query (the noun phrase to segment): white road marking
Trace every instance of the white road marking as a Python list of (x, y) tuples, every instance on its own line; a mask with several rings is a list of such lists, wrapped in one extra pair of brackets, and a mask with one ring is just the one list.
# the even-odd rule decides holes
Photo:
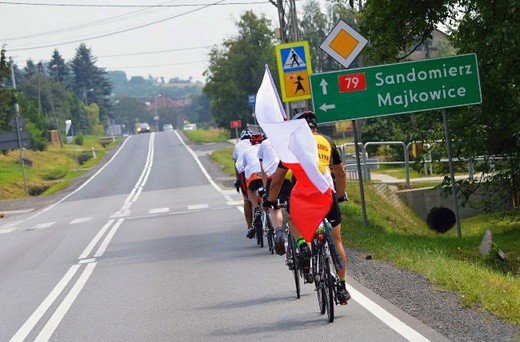
[(234, 206), (243, 205), (244, 201), (242, 200), (239, 200), (235, 201), (229, 201), (225, 203), (230, 206)]
[(125, 220), (121, 218), (122, 219), (118, 219), (118, 220), (107, 235), (98, 249), (94, 255), (95, 259), (103, 255), (109, 243), (115, 234), (121, 223)]
[(88, 280), (97, 264), (96, 262), (88, 264), (78, 280), (62, 302), (44, 327), (34, 341), (49, 341), (52, 335), (67, 312), (81, 291)]
[(17, 221), (13, 221), (3, 225), (2, 228), (11, 228), (20, 224), (24, 221), (22, 220), (15, 220)]
[(198, 204), (194, 205), (190, 205), (188, 206), (188, 210), (194, 210), (205, 209), (209, 207), (208, 204)]
[(392, 329), (405, 338), (410, 341), (419, 342), (425, 342), (429, 340), (394, 316), (388, 312), (371, 300), (355, 289), (351, 286), (349, 286), (348, 290), (352, 296), (352, 299), (361, 305), (376, 317)]
[(244, 207), (242, 206), (236, 206), (237, 209), (243, 214), (244, 214)]
[(16, 227), (12, 228), (0, 228), (0, 234), (6, 234), (11, 232), (17, 229)]
[(72, 224), (88, 222), (93, 218), (91, 217), (85, 217), (83, 218), (79, 218), (72, 221), (69, 223)]
[(112, 224), (115, 220), (111, 219), (105, 225), (91, 241), (89, 244), (79, 257), (78, 259), (85, 259), (91, 252), (101, 238)]
[(96, 258), (92, 258), (88, 259), (84, 259), (79, 261), (79, 264), (83, 264), (95, 262), (96, 260)]
[(53, 303), (63, 290), (77, 271), (81, 265), (73, 265), (59, 282), (56, 286), (47, 297), (34, 312), (10, 340), (12, 342), (24, 341), (26, 337)]
[(56, 223), (57, 222), (46, 222), (48, 223), (44, 223), (38, 224), (32, 227), (34, 229), (42, 229), (50, 227)]
[(152, 214), (167, 213), (170, 211), (170, 208), (158, 208), (154, 209), (150, 209), (148, 213), (148, 214)]

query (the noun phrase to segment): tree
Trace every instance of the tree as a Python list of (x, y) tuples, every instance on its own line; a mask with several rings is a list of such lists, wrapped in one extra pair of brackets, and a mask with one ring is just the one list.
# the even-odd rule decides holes
[(146, 108), (145, 104), (134, 97), (125, 97), (118, 98), (115, 102), (114, 109), (114, 119), (118, 122), (125, 125), (126, 129), (132, 131), (135, 123), (139, 122), (146, 121), (144, 118), (149, 116), (145, 109)]
[(303, 7), (303, 15), (299, 23), (301, 35), (303, 41), (308, 41), (313, 70), (313, 72), (321, 72), (329, 70), (330, 60), (333, 60), (325, 54), (320, 48), (319, 46), (328, 33), (329, 24), (326, 15), (322, 13), (318, 0), (308, 0)]
[(70, 84), (70, 71), (69, 67), (66, 63), (57, 49), (55, 49), (47, 67), (49, 75), (53, 78), (52, 79), (59, 83), (64, 83), (67, 88)]
[[(448, 119), (453, 145), (454, 155), (471, 159), (484, 158), (477, 166), (477, 171), (482, 171), (486, 175), (483, 180), (489, 180), (493, 182), (480, 182), (481, 187), (494, 187), (511, 189), (513, 194), (520, 193), (520, 124), (520, 98), (518, 90), (520, 83), (520, 25), (514, 23), (520, 22), (520, 3), (516, 0), (491, 1), (487, 0), (442, 0), (436, 1), (394, 0), (372, 0), (367, 3), (363, 14), (362, 31), (371, 43), (367, 50), (369, 59), (375, 63), (395, 62), (405, 59), (421, 44), (431, 37), (431, 33), (436, 26), (441, 24), (450, 28), (454, 45), (460, 53), (476, 53), (479, 63), (479, 70), (483, 101), (481, 105), (448, 110)], [(431, 114), (438, 120), (434, 127), (439, 127), (440, 115), (436, 112)], [(477, 184), (472, 184), (468, 189), (475, 189)], [(483, 192), (495, 193), (491, 188)], [(502, 204), (494, 198), (494, 204)], [(509, 201), (510, 197), (501, 200)]]
[(92, 103), (97, 103), (99, 109), (100, 121), (103, 122), (110, 116), (111, 108), (111, 101), (108, 97), (112, 94), (112, 85), (107, 76), (106, 70), (102, 68), (98, 68), (95, 64), (97, 60), (92, 54), (90, 49), (83, 43), (77, 48), (75, 56), (71, 63), (71, 67), (74, 75), (74, 81), (73, 88), (74, 92), (86, 105)]
[(248, 105), (248, 95), (256, 93), (261, 83), (266, 63), (270, 66), (271, 70), (275, 70), (275, 58), (272, 29), (270, 27), (270, 21), (263, 16), (259, 17), (250, 11), (246, 11), (237, 24), (239, 31), (237, 38), (225, 40), (222, 48), (214, 47), (210, 54), (210, 65), (204, 74), (207, 81), (203, 91), (210, 97), (212, 114), (215, 122), (219, 127), (228, 127), (229, 121), (240, 119), (245, 124), (253, 121), (251, 116), (252, 110)]
[(8, 123), (11, 119), (13, 115), (14, 93), (11, 89), (6, 87), (12, 83), (6, 80), (10, 79), (10, 67), (6, 59), (5, 54), (5, 50), (3, 47), (0, 51), (0, 117), (0, 131), (10, 130)]

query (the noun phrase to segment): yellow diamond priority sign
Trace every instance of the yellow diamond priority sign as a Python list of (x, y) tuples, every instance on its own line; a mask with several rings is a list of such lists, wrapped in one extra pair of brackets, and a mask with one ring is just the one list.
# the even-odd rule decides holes
[(348, 68), (352, 62), (358, 55), (367, 43), (368, 41), (355, 30), (342, 20), (339, 21), (320, 46), (320, 48), (332, 57), (346, 68)]

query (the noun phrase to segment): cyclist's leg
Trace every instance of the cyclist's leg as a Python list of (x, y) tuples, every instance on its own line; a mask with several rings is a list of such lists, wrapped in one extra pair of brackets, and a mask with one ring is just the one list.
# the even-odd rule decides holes
[(346, 289), (345, 283), (346, 275), (346, 253), (342, 242), (341, 229), (341, 214), (335, 193), (333, 196), (333, 203), (332, 207), (327, 216), (327, 218), (331, 224), (332, 228), (331, 232), (334, 242), (337, 251), (343, 264), (342, 268), (337, 268), (340, 281), (340, 285), (338, 289), (338, 299), (342, 305), (347, 304), (347, 300), (350, 299), (350, 295)]
[(243, 172), (239, 174), (239, 178), (241, 191), (244, 199), (244, 214), (248, 230), (253, 227), (252, 226), (252, 212), (253, 214), (251, 202), (248, 199), (247, 189), (246, 184), (245, 173)]
[(262, 224), (261, 219), (261, 211), (259, 206), (258, 193), (258, 189), (262, 187), (263, 185), (261, 178), (256, 177), (252, 176), (248, 181), (248, 187), (247, 185), (248, 193), (248, 198), (251, 203), (253, 212), (253, 225), (256, 227)]
[[(270, 217), (272, 225), (274, 228), (274, 236), (275, 250), (278, 255), (285, 255), (285, 242), (283, 228), (283, 214), (281, 209), (270, 209)], [(269, 192), (271, 181), (269, 178), (266, 183), (266, 198), (269, 197)], [(282, 194), (283, 190), (283, 184), (280, 192), (279, 199)]]

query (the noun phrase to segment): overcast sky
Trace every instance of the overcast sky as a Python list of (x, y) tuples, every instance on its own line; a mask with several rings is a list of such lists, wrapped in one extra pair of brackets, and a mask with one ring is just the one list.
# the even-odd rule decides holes
[[(258, 14), (263, 14), (270, 19), (275, 27), (279, 27), (276, 7), (267, 0), (177, 0), (170, 1), (152, 0), (90, 0), (9, 0), (0, 2), (0, 44), (4, 45), (8, 56), (13, 58), (20, 68), (25, 66), (26, 60), (31, 59), (35, 62), (50, 60), (54, 49), (58, 49), (64, 59), (68, 61), (72, 59), (79, 44), (83, 42), (92, 50), (92, 54), (97, 58), (97, 66), (112, 70), (124, 70), (128, 76), (163, 77), (167, 80), (174, 77), (204, 81), (202, 74), (208, 65), (208, 53), (213, 45), (220, 45), (225, 39), (234, 37), (239, 33), (235, 23), (246, 10), (252, 10)], [(139, 6), (163, 5), (163, 8)]]

